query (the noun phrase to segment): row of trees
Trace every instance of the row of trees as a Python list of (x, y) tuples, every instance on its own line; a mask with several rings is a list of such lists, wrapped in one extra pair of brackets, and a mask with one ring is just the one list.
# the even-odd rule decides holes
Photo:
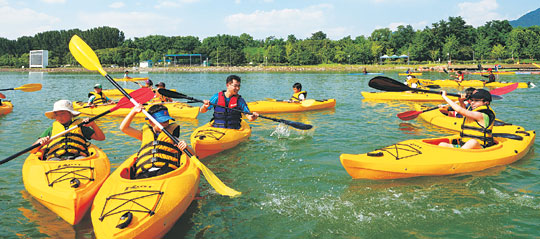
[(331, 40), (321, 31), (313, 33), (308, 39), (298, 39), (293, 35), (289, 35), (286, 39), (271, 37), (261, 40), (257, 40), (245, 33), (239, 36), (223, 35), (208, 37), (202, 40), (193, 36), (177, 36), (171, 37), (156, 35), (131, 39), (125, 39), (123, 32), (115, 28), (101, 27), (83, 31), (76, 29), (64, 31), (51, 31), (39, 33), (32, 37), (21, 37), (16, 40), (10, 40), (0, 37), (0, 66), (20, 67), (28, 64), (28, 51), (38, 49), (49, 49), (49, 65), (58, 66), (76, 63), (68, 51), (68, 42), (72, 35), (76, 34), (80, 36), (95, 50), (103, 64), (114, 64), (122, 66), (132, 66), (143, 60), (151, 60), (157, 62), (164, 59), (165, 54), (174, 54), (199, 53), (204, 55), (215, 65), (239, 65), (256, 64), (279, 65), (309, 65), (337, 63), (342, 64), (369, 64), (378, 63), (380, 55), (409, 55), (411, 60), (419, 62), (458, 60), (465, 61), (470, 60), (530, 58), (540, 58), (540, 25), (526, 28), (513, 28), (508, 21), (491, 21), (477, 28), (470, 26), (460, 17), (449, 17), (447, 21), (443, 20), (421, 30), (414, 30), (410, 25), (399, 26), (395, 32), (387, 28), (377, 29), (369, 36), (345, 37), (339, 40)]

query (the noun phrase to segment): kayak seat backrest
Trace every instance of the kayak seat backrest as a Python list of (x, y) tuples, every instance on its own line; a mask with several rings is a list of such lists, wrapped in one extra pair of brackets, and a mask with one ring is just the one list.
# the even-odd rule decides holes
[(447, 138), (441, 138), (437, 139), (433, 139), (421, 140), (426, 143), (436, 145), (440, 145), (438, 144), (442, 142), (446, 143), (450, 143), (450, 140)]

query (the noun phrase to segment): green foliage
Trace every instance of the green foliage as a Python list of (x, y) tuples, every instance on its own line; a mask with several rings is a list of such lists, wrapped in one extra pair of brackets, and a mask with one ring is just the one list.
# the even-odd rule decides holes
[[(410, 60), (417, 62), (444, 62), (450, 59), (463, 61), (472, 60), (492, 60), (510, 57), (514, 59), (531, 59), (540, 58), (540, 26), (512, 28), (508, 21), (491, 21), (477, 28), (470, 26), (460, 17), (449, 17), (421, 30), (414, 30), (410, 25), (397, 27), (396, 31), (385, 28), (375, 30), (368, 36), (345, 37), (339, 40), (330, 40), (323, 31), (314, 32), (308, 39), (299, 39), (294, 35), (288, 35), (286, 39), (270, 36), (263, 40), (256, 40), (246, 32), (239, 36), (225, 35), (210, 36), (201, 40), (193, 36), (170, 36), (154, 35), (126, 40), (123, 32), (118, 29), (104, 26), (82, 31), (78, 29), (42, 32), (31, 37), (26, 35), (13, 41), (0, 37), (0, 67), (18, 67), (29, 64), (27, 54), (31, 50), (42, 49), (49, 50), (49, 66), (78, 65), (68, 51), (68, 42), (74, 34), (80, 35), (97, 53), (102, 63), (108, 65), (135, 66), (142, 60), (151, 60), (155, 63), (165, 58), (165, 54), (202, 54), (204, 59), (208, 58), (214, 65), (231, 66), (254, 64), (279, 65), (358, 64), (371, 64), (379, 62), (381, 55), (409, 55)], [(401, 60), (386, 60), (390, 62), (397, 62)]]

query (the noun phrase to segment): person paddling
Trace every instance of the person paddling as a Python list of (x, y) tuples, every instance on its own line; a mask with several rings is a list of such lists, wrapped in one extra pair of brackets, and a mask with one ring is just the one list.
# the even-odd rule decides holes
[[(251, 121), (255, 120), (260, 115), (256, 112), (252, 112), (252, 114), (245, 114), (250, 112), (246, 102), (238, 93), (241, 85), (241, 77), (234, 75), (229, 75), (226, 80), (226, 90), (217, 93), (212, 96), (210, 100), (204, 100), (203, 103), (198, 112), (205, 113), (210, 109), (214, 108), (213, 122), (212, 127), (238, 129), (241, 127), (242, 113), (228, 109), (233, 108), (243, 111), (248, 120)], [(210, 103), (219, 105), (225, 107), (213, 107)]]
[(464, 115), (464, 120), (461, 127), (462, 131), (460, 134), (461, 138), (456, 142), (447, 143), (441, 142), (438, 146), (459, 148), (466, 149), (479, 149), (488, 147), (495, 144), (492, 134), (492, 130), (495, 122), (495, 112), (489, 107), (492, 100), (492, 97), (489, 91), (482, 89), (478, 89), (477, 91), (470, 96), (471, 105), (470, 110), (465, 109), (451, 100), (446, 95), (446, 91), (442, 91), (442, 98), (458, 113)]
[(169, 102), (173, 102), (173, 100), (169, 97), (164, 96), (159, 93), (158, 90), (161, 89), (167, 89), (165, 88), (165, 84), (164, 82), (160, 82), (156, 84), (157, 89), (155, 91), (154, 102), (162, 103)]
[(496, 78), (492, 71), (492, 68), (489, 68), (488, 71), (488, 75), (482, 75), (480, 76), (488, 78), (488, 80), (483, 82), (485, 83), (483, 84), (492, 83), (490, 82), (495, 82), (496, 80)]
[[(175, 145), (173, 141), (156, 125), (152, 121), (148, 119), (148, 124), (144, 125), (141, 130), (136, 129), (130, 126), (132, 121), (136, 114), (141, 113), (144, 106), (140, 105), (134, 107), (123, 120), (120, 126), (120, 130), (128, 135), (141, 141), (141, 146), (138, 152), (130, 174), (132, 179), (139, 179), (152, 177), (164, 174), (172, 171), (180, 167), (180, 160), (183, 150), (187, 148), (193, 155), (194, 150), (187, 146), (186, 141), (181, 141)], [(174, 120), (170, 115), (166, 106), (160, 104), (153, 105), (148, 109), (148, 113), (158, 121), (161, 125), (166, 130), (174, 136), (178, 138), (180, 135), (180, 126), (169, 121)]]
[(464, 79), (464, 73), (461, 71), (457, 71), (457, 75), (455, 76), (451, 76), (457, 79), (455, 81), (459, 83), (461, 83)]
[(62, 136), (51, 141), (50, 137), (58, 134), (73, 126), (83, 122), (88, 122), (89, 118), (81, 119), (75, 119), (75, 116), (79, 116), (80, 112), (73, 110), (73, 106), (71, 102), (67, 100), (60, 100), (55, 103), (52, 111), (45, 112), (45, 116), (51, 119), (55, 119), (52, 126), (48, 128), (41, 134), (39, 139), (34, 144), (40, 143), (42, 145), (34, 150), (34, 152), (41, 150), (41, 148), (45, 146), (42, 160), (60, 160), (84, 158), (89, 156), (88, 147), (89, 149), (89, 144), (88, 140), (92, 139), (100, 141), (105, 140), (105, 135), (98, 125), (93, 121), (87, 124), (77, 128), (67, 133)]
[(94, 106), (101, 105), (109, 103), (112, 103), (112, 99), (111, 101), (107, 96), (106, 97), (102, 90), (102, 85), (100, 84), (96, 84), (94, 87), (94, 91), (89, 93), (88, 95), (89, 99), (88, 98), (87, 106)]
[(293, 95), (290, 99), (289, 102), (300, 102), (305, 100), (307, 96), (307, 92), (306, 91), (302, 91), (302, 87), (301, 83), (295, 83), (292, 88), (293, 88)]

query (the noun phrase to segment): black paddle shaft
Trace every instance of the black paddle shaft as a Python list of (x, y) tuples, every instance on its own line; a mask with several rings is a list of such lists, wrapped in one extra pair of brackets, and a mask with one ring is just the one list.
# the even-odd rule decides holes
[[(310, 125), (301, 123), (282, 119), (273, 118), (261, 115), (257, 116), (259, 117), (277, 122), (286, 124), (298, 129), (304, 130), (308, 130), (312, 128), (314, 126)], [(164, 89), (159, 89), (158, 92), (162, 95), (173, 98), (181, 98), (189, 100), (196, 102), (204, 103), (204, 101), (176, 92)], [(232, 108), (230, 108), (212, 103), (209, 103), (215, 107), (220, 107), (239, 112), (246, 114), (253, 114), (250, 112), (245, 112), (241, 110)]]
[[(429, 93), (441, 94), (442, 92), (438, 91), (434, 91), (415, 88), (412, 88), (400, 82), (385, 76), (378, 76), (371, 79), (368, 84), (372, 88), (384, 91), (396, 92), (411, 91), (417, 91)], [(460, 97), (460, 94), (448, 93), (446, 94), (450, 96)]]

